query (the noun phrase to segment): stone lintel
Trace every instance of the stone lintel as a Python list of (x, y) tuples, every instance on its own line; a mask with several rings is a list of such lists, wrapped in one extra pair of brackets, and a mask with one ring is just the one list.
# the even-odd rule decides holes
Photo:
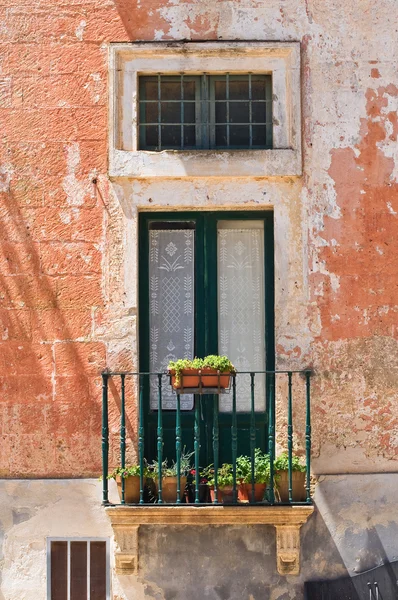
[(283, 575), (295, 575), (299, 573), (300, 565), (300, 526), (308, 520), (315, 508), (311, 505), (305, 506), (190, 506), (142, 505), (144, 506), (123, 506), (107, 507), (106, 511), (110, 519), (114, 531), (117, 548), (115, 557), (116, 561), (116, 571), (120, 574), (137, 574), (139, 562), (139, 546), (138, 533), (140, 525), (200, 526), (217, 525), (272, 525), (276, 528), (277, 545), (277, 571)]

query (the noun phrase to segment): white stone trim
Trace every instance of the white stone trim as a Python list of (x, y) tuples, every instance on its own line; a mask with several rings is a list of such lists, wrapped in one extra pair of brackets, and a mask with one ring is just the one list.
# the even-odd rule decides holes
[[(197, 43), (171, 42), (163, 43), (111, 44), (110, 49), (109, 114), (109, 175), (114, 178), (121, 177), (145, 178), (150, 177), (232, 177), (295, 176), (302, 174), (301, 141), (300, 67), (300, 42), (213, 42)], [(274, 148), (270, 150), (225, 151), (207, 150), (185, 151), (165, 150), (160, 152), (138, 151), (137, 118), (137, 83), (139, 74), (173, 74), (182, 72), (192, 74), (205, 73), (271, 73), (273, 78), (273, 132)]]

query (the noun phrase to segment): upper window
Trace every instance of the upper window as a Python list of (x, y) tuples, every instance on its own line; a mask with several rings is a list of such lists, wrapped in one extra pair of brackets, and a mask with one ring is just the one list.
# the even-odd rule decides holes
[(110, 67), (109, 176), (114, 177), (146, 178), (223, 177), (267, 177), (300, 175), (302, 171), (301, 143), (300, 72), (300, 44), (296, 42), (184, 42), (111, 44)]
[(229, 73), (221, 75), (203, 75), (199, 76), (175, 75), (139, 76), (139, 149), (160, 151), (166, 149), (181, 150), (204, 149), (263, 149), (272, 148), (272, 85), (271, 76), (258, 74), (234, 75)]

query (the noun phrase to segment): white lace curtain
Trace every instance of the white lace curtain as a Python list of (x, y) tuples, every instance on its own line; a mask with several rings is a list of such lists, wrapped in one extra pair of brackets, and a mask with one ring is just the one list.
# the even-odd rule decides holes
[[(165, 371), (170, 360), (175, 360), (181, 358), (193, 358), (194, 328), (194, 230), (181, 229), (177, 230), (150, 230), (149, 280), (150, 290), (150, 371), (155, 372)], [(172, 410), (176, 410), (176, 395), (164, 376), (162, 388), (162, 408)], [(158, 406), (158, 383), (157, 378), (152, 376), (150, 384), (150, 408), (156, 410)], [(181, 409), (190, 410), (193, 406), (193, 395), (181, 395)]]
[[(218, 308), (219, 330), (219, 353), (228, 356), (234, 364), (238, 371), (263, 371), (265, 367), (264, 260), (264, 230), (262, 221), (220, 221), (218, 229)], [(237, 411), (242, 412), (250, 411), (251, 401), (250, 375), (237, 375)], [(265, 411), (265, 375), (255, 375), (255, 411)], [(232, 411), (232, 391), (230, 395), (220, 395), (220, 411), (227, 412)]]

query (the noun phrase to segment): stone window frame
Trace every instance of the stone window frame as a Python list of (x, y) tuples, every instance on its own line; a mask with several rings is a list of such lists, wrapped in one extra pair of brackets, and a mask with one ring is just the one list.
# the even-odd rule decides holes
[[(51, 600), (51, 546), (52, 542), (68, 542), (68, 573), (67, 575), (69, 584), (70, 578), (70, 544), (73, 542), (84, 542), (88, 544), (95, 542), (101, 542), (105, 543), (106, 549), (106, 600), (111, 600), (111, 564), (110, 559), (111, 555), (110, 550), (110, 539), (103, 537), (78, 537), (74, 536), (70, 537), (66, 536), (48, 536), (46, 539), (47, 578), (47, 599)], [(90, 555), (88, 551), (88, 561)]]
[[(109, 177), (151, 178), (156, 177), (248, 177), (297, 176), (302, 175), (300, 81), (300, 42), (150, 42), (146, 43), (116, 43), (110, 45), (109, 116)], [(206, 72), (210, 74), (237, 73), (271, 73), (273, 83), (273, 149), (261, 150), (164, 150), (160, 152), (138, 150), (137, 106), (138, 102), (138, 76), (156, 74), (197, 74)]]

